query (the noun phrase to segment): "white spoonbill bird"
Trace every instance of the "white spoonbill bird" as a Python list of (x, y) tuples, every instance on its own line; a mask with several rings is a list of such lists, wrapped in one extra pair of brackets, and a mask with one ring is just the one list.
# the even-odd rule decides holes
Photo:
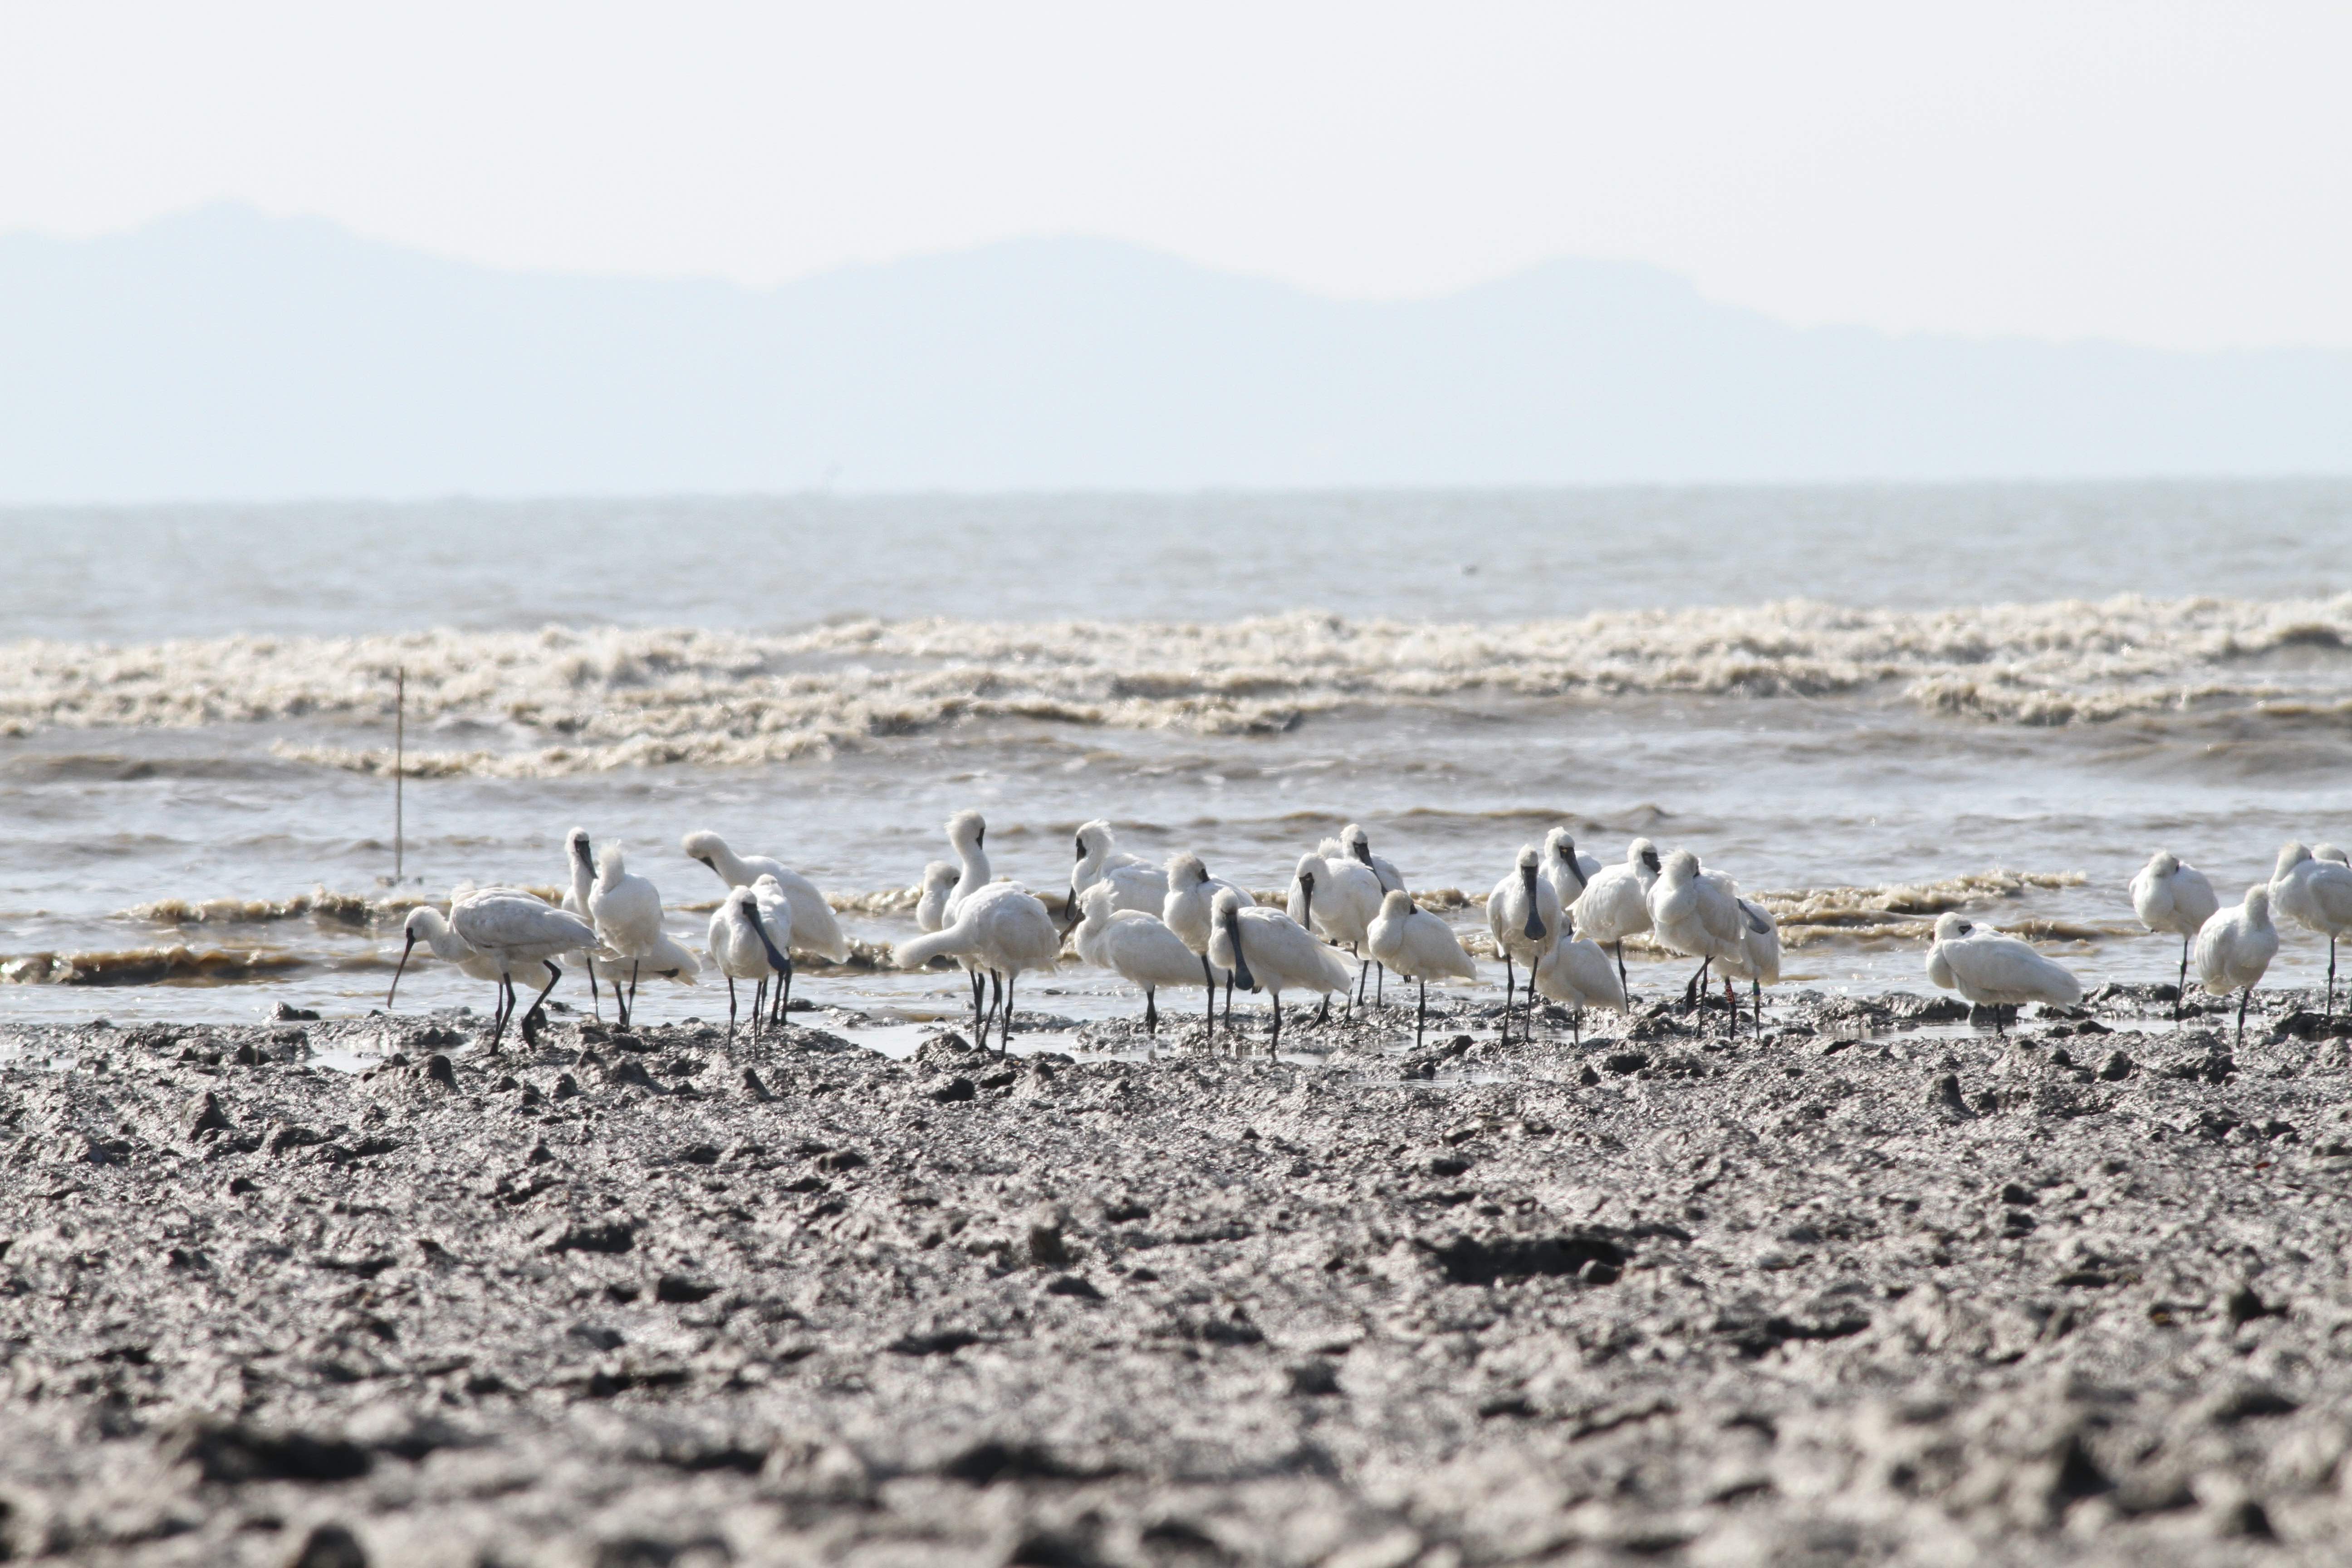
[(688, 834), (682, 841), (683, 852), (711, 868), (730, 888), (752, 884), (761, 875), (773, 876), (793, 908), (793, 953), (834, 963), (845, 962), (853, 952), (824, 894), (810, 879), (770, 856), (737, 856), (718, 834), (706, 830)]
[(562, 975), (555, 958), (595, 944), (596, 933), (587, 922), (518, 889), (477, 889), (453, 900), (449, 921), (457, 935), (491, 962), (499, 974), (500, 1004), (494, 1019), (492, 1047), (501, 1041), (505, 1026), (515, 1016), (516, 994), (512, 978), (517, 970), (542, 964), (549, 975), (531, 1006), (537, 1009)]
[(1065, 920), (1073, 924), (1080, 918), (1079, 900), (1094, 885), (1104, 882), (1112, 889), (1115, 908), (1158, 916), (1168, 891), (1165, 871), (1118, 848), (1109, 823), (1097, 818), (1081, 825), (1076, 833), (1074, 864)]
[(1573, 907), (1601, 868), (1596, 858), (1580, 853), (1570, 830), (1564, 826), (1556, 826), (1548, 831), (1541, 849), (1541, 875), (1551, 884), (1564, 910)]
[(1215, 895), (1209, 956), (1213, 963), (1230, 972), (1238, 984), (1252, 992), (1266, 991), (1272, 1001), (1271, 1052), (1278, 1053), (1282, 1020), (1281, 995), (1285, 990), (1314, 991), (1324, 995), (1347, 992), (1352, 981), (1338, 952), (1281, 910), (1244, 905), (1239, 896), (1228, 888)]
[[(781, 952), (790, 955), (793, 912), (788, 897), (772, 875), (763, 872), (750, 887), (759, 924), (766, 940)], [(770, 1022), (782, 1025), (785, 1020), (793, 970), (789, 963), (779, 972)], [(767, 982), (762, 979), (755, 994), (755, 1007), (767, 1002)]]
[(1648, 838), (1636, 838), (1631, 842), (1623, 863), (1601, 868), (1589, 875), (1585, 889), (1569, 911), (1576, 931), (1583, 937), (1610, 949), (1616, 962), (1621, 984), (1631, 996), (1622, 952), (1623, 940), (1653, 929), (1646, 898), (1663, 866), (1657, 850)]
[(1343, 828), (1339, 840), (1345, 858), (1370, 868), (1378, 879), (1383, 894), (1406, 889), (1406, 879), (1392, 862), (1373, 853), (1367, 830), (1359, 824), (1349, 823)]
[[(968, 807), (952, 814), (943, 828), (957, 862), (957, 877), (947, 895), (942, 910), (941, 931), (952, 921), (963, 900), (992, 885), (991, 866), (984, 847), (986, 825), (982, 812)], [(982, 1018), (977, 1032), (980, 1044), (984, 1045), (988, 1020), (994, 1016), (993, 1001), (985, 1016), (977, 1013), (987, 995), (987, 972), (982, 967), (959, 957), (958, 962), (970, 973), (975, 1013)]]
[(1111, 970), (1143, 991), (1146, 997), (1146, 1031), (1157, 1035), (1156, 990), (1211, 984), (1199, 957), (1156, 915), (1117, 907), (1117, 892), (1108, 881), (1097, 881), (1080, 893), (1083, 920), (1076, 933), (1077, 951), (1085, 962)]
[(1514, 870), (1498, 882), (1489, 895), (1487, 913), (1491, 935), (1507, 966), (1507, 994), (1501, 1037), (1507, 1043), (1511, 1010), (1517, 993), (1514, 961), (1524, 962), (1529, 970), (1528, 1005), (1532, 1010), (1534, 973), (1543, 955), (1559, 938), (1563, 925), (1563, 910), (1555, 889), (1539, 875), (1539, 856), (1534, 846), (1522, 846)]
[(1222, 892), (1231, 890), (1246, 904), (1253, 901), (1250, 895), (1234, 884), (1211, 875), (1197, 853), (1179, 850), (1171, 856), (1165, 867), (1169, 889), (1161, 910), (1162, 921), (1198, 956), (1209, 993), (1209, 1024), (1214, 1031), (1216, 984), (1222, 977), (1225, 989), (1225, 1010), (1229, 1022), (1233, 978), (1229, 971), (1218, 970), (1208, 955), (1213, 931), (1213, 900)]
[[(732, 889), (713, 914), (707, 931), (713, 965), (726, 977), (730, 1000), (729, 1037), (732, 1037), (738, 1016), (737, 979), (756, 981), (763, 990), (772, 975), (781, 983), (792, 971), (786, 949), (775, 942), (760, 909), (758, 896), (751, 887)], [(762, 1021), (760, 997), (756, 993), (751, 1033), (756, 1039)]]
[(2332, 861), (2338, 864), (2352, 865), (2352, 853), (2331, 843), (2316, 843), (2313, 847), (2314, 858), (2322, 861)]
[(1359, 959), (1355, 1001), (1360, 1004), (1368, 965), (1362, 960), (1370, 922), (1379, 914), (1384, 896), (1376, 872), (1370, 866), (1349, 859), (1306, 854), (1297, 860), (1287, 897), (1287, 911), (1292, 921), (1329, 942), (1348, 947)]
[(938, 931), (946, 925), (948, 902), (959, 876), (958, 867), (949, 861), (934, 860), (927, 864), (919, 888), (915, 915), (919, 932)]
[(664, 958), (675, 959), (662, 929), (663, 909), (658, 890), (647, 878), (626, 871), (623, 847), (608, 843), (598, 858), (596, 877), (591, 888), (588, 900), (590, 916), (604, 949), (630, 966), (630, 983), (625, 997), (619, 997), (620, 987), (615, 971), (616, 1003), (620, 1027), (627, 1029), (633, 1013), (638, 979), (643, 969), (660, 969)]
[[(568, 883), (559, 907), (593, 923), (586, 902), (596, 874), (589, 834), (584, 827), (575, 826), (566, 835), (566, 865)], [(583, 950), (578, 956), (585, 968), (592, 992), (592, 1010), (601, 1022), (601, 1002), (594, 963), (594, 948)]]
[(2247, 889), (2240, 907), (2218, 912), (2206, 921), (2195, 940), (2195, 956), (2201, 984), (2211, 994), (2221, 996), (2233, 990), (2240, 992), (2235, 1045), (2242, 1047), (2245, 1011), (2252, 989), (2258, 984), (2279, 948), (2279, 938), (2271, 912), (2272, 892), (2270, 883), (2258, 883)]
[(2220, 906), (2207, 876), (2168, 851), (2158, 850), (2132, 879), (2129, 885), (2137, 917), (2150, 932), (2178, 934), (2182, 938), (2181, 958), (2173, 1010), (2174, 1019), (2180, 1018), (2192, 941)]
[[(1022, 971), (1052, 972), (1060, 953), (1063, 934), (1042, 903), (1025, 889), (1010, 883), (988, 885), (959, 900), (950, 924), (938, 932), (922, 935), (899, 945), (894, 957), (902, 969), (919, 969), (937, 956), (952, 956), (995, 980), (1001, 994), (1001, 1052), (1008, 1054), (1015, 979)], [(974, 1030), (985, 1042), (977, 986), (974, 997)]]
[(1375, 962), (1419, 984), (1419, 999), (1416, 1016), (1416, 1046), (1421, 1042), (1425, 1023), (1427, 982), (1433, 978), (1475, 979), (1475, 964), (1449, 925), (1439, 917), (1418, 909), (1409, 893), (1400, 889), (1386, 892), (1379, 913), (1368, 926), (1367, 948)]
[(1750, 979), (1753, 1003), (1753, 1026), (1760, 1040), (1760, 993), (1764, 986), (1778, 984), (1782, 947), (1775, 919), (1761, 905), (1743, 897), (1737, 900), (1744, 928), (1739, 946), (1718, 956), (1716, 963), (1726, 977), (1727, 994), (1733, 1004), (1736, 1036), (1737, 1008), (1732, 981), (1738, 978)]
[(2079, 1006), (2083, 994), (2079, 981), (2069, 971), (2039, 953), (2024, 941), (1974, 925), (1954, 910), (1938, 916), (1926, 965), (1929, 979), (1939, 987), (1957, 990), (1970, 1004), (1993, 1006), (1997, 1034), (2003, 1031), (2000, 1008), (2036, 1002), (2061, 1007)]
[(2352, 930), (2352, 867), (2332, 859), (2316, 858), (2300, 843), (2290, 842), (2280, 849), (2271, 881), (2273, 908), (2314, 932), (2326, 937), (2330, 946), (2325, 1011), (2332, 1015), (2336, 966), (2336, 947), (2339, 938)]
[(1565, 928), (1561, 939), (1538, 961), (1534, 978), (1536, 993), (1572, 1007), (1575, 1039), (1580, 1044), (1581, 1015), (1587, 1006), (1598, 1006), (1623, 1013), (1628, 1009), (1623, 987), (1608, 953), (1591, 940), (1573, 934), (1572, 925)]
[(504, 978), (499, 964), (458, 936), (443, 915), (428, 904), (412, 910), (404, 921), (404, 951), (385, 1002), (387, 1011), (392, 1007), (397, 985), (415, 946), (422, 941), (436, 958), (452, 964), (469, 978), (498, 984)]
[(1737, 886), (1727, 875), (1704, 872), (1695, 853), (1679, 848), (1666, 857), (1661, 872), (1648, 891), (1648, 902), (1654, 934), (1669, 951), (1702, 960), (1685, 989), (1685, 1007), (1696, 1005), (1712, 964), (1743, 944), (1747, 928), (1741, 914)]

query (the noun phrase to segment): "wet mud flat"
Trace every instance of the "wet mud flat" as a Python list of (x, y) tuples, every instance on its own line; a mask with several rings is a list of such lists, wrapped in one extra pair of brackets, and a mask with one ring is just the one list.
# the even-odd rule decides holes
[(1326, 1563), (1352, 1568), (1523, 1563), (2341, 1562), (2352, 1506), (2352, 1292), (2344, 1277), (2352, 1159), (2347, 1042), (2308, 996), (2273, 994), (2235, 1052), (2217, 1015), (2173, 1025), (2150, 988), (2108, 988), (2081, 1015), (2026, 1017), (2006, 1039), (1971, 1031), (1945, 999), (1784, 999), (1759, 1041), (1716, 1013), (1499, 1046), (1491, 1010), (1455, 1009), (1410, 1054), (1410, 1020), (1285, 1030), (1317, 1060), (1209, 1055), (1188, 1021), (1147, 1061), (1125, 1026), (1089, 1026), (1075, 1050), (998, 1059), (944, 1034), (896, 1062), (807, 1026), (755, 1043), (687, 1025), (623, 1037), (569, 1018), (491, 1057), (451, 1018), (0, 1031), (0, 1555), (140, 1564)]

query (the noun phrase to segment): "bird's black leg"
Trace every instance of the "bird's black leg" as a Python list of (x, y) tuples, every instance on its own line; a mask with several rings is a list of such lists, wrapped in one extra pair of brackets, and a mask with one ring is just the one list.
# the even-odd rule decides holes
[(2242, 1050), (2243, 1042), (2243, 1028), (2248, 1002), (2251, 995), (2251, 986), (2247, 986), (2241, 991), (2241, 1003), (2238, 1011), (2236, 1029), (2235, 1048)]
[(1426, 982), (1425, 977), (1419, 981), (1420, 991), (1416, 1022), (1416, 1048), (1422, 1044), (1426, 1015)]
[(1621, 987), (1626, 993), (1629, 1010), (1631, 1005), (1630, 982), (1627, 974), (1622, 953), (1622, 939), (1613, 944), (1617, 964), (1620, 973)]
[(592, 1003), (596, 1019), (601, 1023), (601, 1000), (593, 957), (585, 958), (587, 973), (592, 991)]
[(1013, 990), (1017, 974), (1008, 973), (1003, 976), (1002, 1017), (1000, 1026), (1001, 1055), (1009, 1056), (1009, 1040), (1013, 1009)]
[(2181, 960), (2173, 1008), (2173, 1018), (2176, 1024), (2181, 1019), (2185, 999), (2186, 973), (2189, 960), (2190, 938), (2184, 934)]
[(1504, 951), (1507, 969), (1506, 1007), (1502, 1022), (1500, 1044), (1508, 1044), (1512, 1007), (1517, 993), (1517, 984), (1513, 959), (1507, 947)]
[(1751, 977), (1751, 984), (1754, 1001), (1754, 1031), (1757, 1038), (1760, 1041), (1761, 1034), (1760, 1011), (1760, 979)]
[(1216, 1017), (1216, 988), (1213, 967), (1204, 952), (1202, 957), (1205, 990), (1204, 1026), (1204, 1039), (1213, 1043), (1215, 1030)]
[(1148, 987), (1146, 992), (1147, 997), (1146, 1025), (1148, 1034), (1156, 1037), (1156, 989)]
[(542, 962), (549, 973), (548, 983), (535, 997), (531, 1007), (524, 1011), (520, 1026), (525, 1045), (535, 1045), (532, 1021), (535, 1016), (543, 1019), (544, 1016), (541, 1010), (549, 995), (562, 978), (562, 970), (551, 958)]
[(1360, 949), (1356, 952), (1359, 963), (1359, 980), (1354, 994), (1354, 1005), (1360, 1006), (1363, 1003), (1369, 966), (1363, 962)]
[(735, 976), (730, 973), (726, 976), (730, 997), (730, 1020), (728, 1027), (728, 1038), (731, 1041), (736, 1028), (738, 1013), (738, 1000)]

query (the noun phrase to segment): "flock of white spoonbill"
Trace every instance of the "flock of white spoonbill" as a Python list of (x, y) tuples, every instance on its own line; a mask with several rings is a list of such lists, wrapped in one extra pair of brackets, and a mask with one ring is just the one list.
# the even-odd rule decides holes
[[(1017, 976), (1054, 970), (1070, 937), (1082, 961), (1116, 973), (1144, 994), (1146, 1028), (1157, 1031), (1159, 990), (1203, 987), (1207, 1032), (1213, 1037), (1221, 984), (1228, 1030), (1234, 986), (1271, 999), (1271, 1048), (1279, 1047), (1285, 992), (1360, 1007), (1370, 977), (1392, 972), (1417, 984), (1416, 1040), (1425, 1024), (1428, 982), (1476, 979), (1477, 964), (1451, 924), (1416, 905), (1401, 873), (1354, 824), (1297, 859), (1285, 908), (1265, 907), (1185, 850), (1158, 866), (1119, 850), (1108, 822), (1093, 820), (1076, 829), (1072, 873), (1054, 903), (992, 872), (981, 813), (966, 809), (945, 825), (952, 858), (927, 866), (915, 911), (921, 932), (892, 955), (907, 970), (949, 957), (969, 973), (975, 1038), (1009, 1047)], [(1738, 1019), (1736, 980), (1750, 983), (1753, 1026), (1761, 1033), (1761, 990), (1779, 980), (1781, 943), (1771, 912), (1685, 848), (1666, 854), (1636, 837), (1619, 864), (1601, 866), (1558, 826), (1519, 854), (1486, 900), (1486, 923), (1507, 982), (1501, 1032), (1507, 1041), (1516, 1008), (1525, 1035), (1538, 994), (1573, 1009), (1629, 1007), (1623, 942), (1637, 935), (1699, 964), (1683, 988), (1685, 1007), (1695, 1006), (1718, 970)], [(665, 933), (660, 893), (612, 844), (595, 855), (584, 828), (566, 836), (568, 889), (556, 906), (520, 888), (459, 886), (446, 919), (430, 906), (412, 910), (387, 1006), (417, 942), (498, 989), (491, 1045), (517, 1015), (516, 974), (543, 967), (547, 981), (520, 1021), (526, 1036), (570, 958), (584, 963), (600, 1015), (596, 966), (604, 965), (625, 1028), (644, 974), (693, 982), (704, 961)], [(2280, 947), (2273, 911), (2329, 940), (2326, 1007), (2333, 1012), (2336, 940), (2352, 930), (2352, 863), (2340, 848), (2286, 844), (2271, 876), (2225, 910), (2203, 874), (2168, 852), (2157, 852), (2129, 884), (2137, 916), (2150, 931), (2181, 935), (2180, 991), (2192, 963), (2209, 994), (2238, 993), (2241, 1042), (2247, 999)], [(754, 982), (751, 1030), (783, 1018), (796, 956), (842, 963), (852, 951), (824, 893), (807, 879), (769, 857), (738, 855), (714, 832), (689, 833), (681, 847), (730, 889), (708, 926), (709, 961), (729, 983), (730, 1035), (738, 1018), (737, 981)], [(1933, 983), (1994, 1011), (2032, 1002), (2073, 1008), (2084, 998), (2077, 977), (2029, 945), (1947, 910), (1936, 921), (1926, 969)]]

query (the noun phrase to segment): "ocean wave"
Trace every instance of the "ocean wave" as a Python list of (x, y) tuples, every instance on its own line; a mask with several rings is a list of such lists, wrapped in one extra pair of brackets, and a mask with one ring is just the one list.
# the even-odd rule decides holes
[(216, 984), (273, 980), (314, 962), (301, 955), (275, 950), (212, 949), (200, 951), (181, 945), (105, 952), (39, 952), (0, 960), (0, 984), (121, 986), (180, 984)]
[(277, 751), (285, 762), (369, 772), (388, 771), (394, 672), (405, 669), (413, 773), (548, 775), (665, 764), (729, 765), (788, 761), (972, 721), (1002, 720), (1215, 734), (1273, 734), (1347, 706), (1667, 694), (1753, 699), (1876, 696), (1952, 718), (2020, 725), (2070, 725), (2219, 710), (2338, 727), (2352, 720), (2352, 595), (2297, 601), (2116, 599), (1906, 612), (1790, 602), (1739, 608), (1627, 611), (1515, 625), (1428, 625), (1301, 613), (1225, 623), (861, 621), (769, 637), (718, 631), (548, 627), (535, 633), (438, 631), (341, 639), (246, 637), (123, 647), (33, 640), (0, 645), (0, 731), (22, 736), (46, 730), (299, 722), (368, 730), (365, 739), (289, 739)]

